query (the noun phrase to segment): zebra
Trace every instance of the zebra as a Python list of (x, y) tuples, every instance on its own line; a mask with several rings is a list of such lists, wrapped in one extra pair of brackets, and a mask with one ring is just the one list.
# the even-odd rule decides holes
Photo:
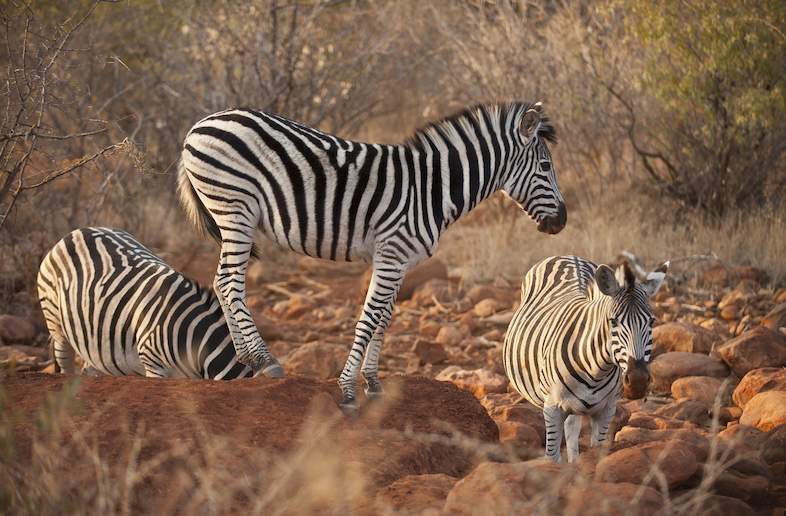
[(350, 413), (357, 410), (355, 386), (362, 361), (366, 395), (371, 399), (384, 393), (378, 377), (378, 362), (385, 330), (390, 322), (393, 304), (407, 270), (434, 254), (440, 236), (447, 227), (498, 190), (503, 190), (537, 222), (539, 231), (555, 235), (566, 225), (567, 214), (547, 144), (555, 141), (555, 131), (539, 104), (518, 102), (474, 106), (419, 130), (402, 145), (360, 143), (342, 139), (275, 114), (249, 109), (230, 109), (203, 118), (187, 133), (179, 167), (178, 186), (181, 202), (198, 230), (206, 231), (220, 243), (221, 249), (214, 286), (227, 318), (239, 360), (272, 377), (283, 376), (283, 370), (258, 333), (245, 301), (245, 275), (250, 257), (258, 253), (254, 238), (259, 230), (268, 239), (295, 252), (334, 261), (364, 261), (372, 264), (372, 275), (361, 315), (356, 324), (352, 348), (338, 381), (343, 394), (341, 408)]
[(648, 300), (660, 288), (669, 266), (668, 261), (649, 273), (644, 282), (637, 282), (634, 274), (626, 263), (615, 271), (607, 265), (598, 265), (573, 255), (545, 258), (529, 270), (522, 283), (521, 302), (508, 327), (503, 348), (504, 369), (513, 387), (527, 400), (543, 410), (546, 427), (546, 456), (558, 463), (564, 427), (568, 460), (572, 463), (578, 455), (578, 443), (582, 415), (591, 417), (591, 446), (604, 442), (622, 390), (627, 398), (638, 399), (645, 395), (649, 380), (649, 363), (652, 347), (652, 326), (654, 319)]
[(41, 307), (50, 336), (50, 343), (57, 369), (69, 374), (75, 373), (75, 352), (83, 359), (85, 373), (120, 376), (135, 375), (150, 377), (179, 377), (224, 380), (254, 376), (254, 369), (238, 362), (221, 305), (212, 290), (204, 288), (173, 269), (125, 231), (96, 227), (76, 229), (63, 238), (47, 253), (40, 267), (37, 282)]

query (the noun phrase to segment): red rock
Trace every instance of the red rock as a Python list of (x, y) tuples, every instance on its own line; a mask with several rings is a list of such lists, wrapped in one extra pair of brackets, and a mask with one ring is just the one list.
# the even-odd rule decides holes
[(668, 352), (678, 351), (696, 353), (708, 354), (716, 343), (720, 343), (722, 339), (721, 336), (695, 324), (683, 322), (672, 322), (657, 326), (652, 330), (653, 346), (653, 357)]
[(705, 491), (695, 490), (691, 490), (676, 498), (672, 503), (683, 510), (674, 513), (683, 516), (693, 515), (694, 514), (704, 516), (755, 516), (756, 512), (746, 503), (738, 499), (719, 495), (709, 494)]
[(577, 483), (571, 486), (566, 494), (567, 498), (563, 514), (575, 516), (603, 516), (615, 514), (633, 514), (642, 516), (654, 514), (663, 504), (663, 500), (660, 494), (653, 488), (625, 482), (618, 483), (608, 482)]
[(754, 427), (762, 431), (766, 432), (786, 423), (786, 391), (766, 391), (756, 395), (746, 403), (740, 420), (740, 424)]
[(740, 453), (754, 452), (758, 453), (761, 449), (767, 437), (767, 434), (755, 428), (741, 424), (734, 424), (719, 432), (718, 437), (719, 443), (722, 443), (726, 448), (730, 448), (736, 450)]
[(711, 422), (714, 405), (708, 402), (686, 399), (681, 399), (665, 405), (657, 409), (654, 413), (656, 415), (679, 419), (691, 422), (698, 426), (706, 426)]
[(415, 341), (415, 342), (411, 350), (418, 358), (421, 365), (430, 364), (439, 364), (447, 361), (448, 356), (442, 344), (425, 340), (419, 339)]
[(722, 361), (702, 354), (683, 352), (669, 352), (656, 357), (651, 364), (650, 369), (652, 390), (656, 392), (670, 392), (673, 381), (686, 376), (706, 376), (722, 378), (728, 376), (728, 369)]
[(714, 377), (698, 376), (690, 376), (676, 379), (671, 386), (671, 390), (672, 396), (676, 399), (687, 399), (714, 404), (717, 398), (720, 400), (721, 405), (726, 405), (730, 397), (731, 383), (725, 381)]
[(743, 408), (750, 399), (758, 393), (773, 390), (786, 391), (786, 369), (780, 368), (765, 368), (753, 369), (746, 373), (735, 389), (732, 398), (737, 406)]
[(674, 429), (652, 430), (644, 428), (638, 428), (630, 426), (624, 426), (616, 435), (614, 439), (614, 445), (615, 449), (622, 449), (647, 444), (651, 444), (677, 441), (688, 447), (694, 455), (698, 461), (705, 461), (708, 455), (710, 446), (709, 435), (701, 429), (688, 427), (680, 429)]
[(285, 368), (289, 373), (323, 379), (336, 378), (343, 368), (347, 358), (348, 350), (346, 345), (315, 341), (300, 345), (287, 355), (286, 359), (282, 361)]
[(782, 327), (786, 327), (786, 303), (781, 303), (776, 306), (768, 313), (764, 317), (761, 321), (761, 325), (775, 331)]
[(721, 357), (739, 377), (743, 377), (749, 370), (766, 367), (780, 367), (786, 365), (786, 336), (761, 326), (759, 326), (727, 342), (716, 349)]
[(378, 513), (386, 513), (393, 511), (409, 514), (419, 514), (428, 509), (441, 510), (448, 494), (459, 479), (443, 474), (425, 474), (423, 475), (407, 475), (384, 487), (377, 492), (375, 499)]
[(769, 464), (772, 464), (778, 462), (786, 462), (786, 425), (780, 425), (767, 433), (762, 450), (762, 459)]
[(691, 478), (698, 468), (698, 462), (691, 447), (677, 440), (671, 441), (645, 443), (613, 452), (598, 463), (596, 470), (599, 479), (608, 482), (631, 482), (637, 484), (646, 483), (657, 487), (657, 479), (649, 474), (657, 467), (670, 488), (678, 487)]
[(755, 299), (758, 287), (754, 281), (744, 279), (738, 283), (734, 290), (725, 295), (718, 304), (718, 308), (721, 310), (727, 306), (734, 305), (738, 305)]
[(527, 424), (515, 421), (497, 421), (500, 433), (500, 442), (504, 443), (508, 442), (514, 445), (518, 448), (539, 449), (543, 446), (543, 439), (539, 431)]
[(479, 302), (474, 306), (473, 311), (475, 315), (482, 318), (491, 316), (502, 308), (498, 302), (495, 299), (491, 298), (489, 299), (485, 299)]
[[(417, 289), (431, 280), (448, 280), (448, 273), (446, 265), (442, 261), (437, 258), (430, 258), (408, 271), (406, 275), (397, 297), (398, 300), (406, 300), (411, 298)], [(364, 293), (370, 281), (370, 270), (361, 282)]]
[(430, 279), (421, 285), (415, 290), (410, 299), (417, 307), (427, 307), (435, 305), (435, 303), (448, 303), (455, 300), (457, 294), (455, 286), (445, 279)]
[(517, 422), (525, 424), (533, 428), (540, 438), (540, 445), (545, 447), (545, 423), (543, 413), (541, 409), (525, 401), (517, 404), (503, 407), (496, 418), (499, 426), (499, 421), (506, 422)]
[(423, 337), (436, 338), (436, 337), (443, 326), (436, 322), (427, 318), (426, 320), (421, 320), (418, 331), (419, 335)]
[(485, 369), (465, 370), (458, 366), (449, 366), (440, 372), (435, 379), (441, 381), (452, 382), (460, 388), (471, 392), (478, 398), (482, 398), (489, 393), (503, 393), (507, 391), (508, 380), (506, 377)]
[(0, 343), (11, 344), (29, 344), (36, 338), (36, 330), (34, 324), (27, 318), (11, 315), (0, 315)]
[(464, 340), (466, 336), (461, 330), (453, 326), (443, 326), (439, 331), (434, 341), (448, 347), (453, 347), (460, 346)]
[(491, 286), (487, 285), (476, 285), (469, 290), (466, 296), (471, 302), (474, 305), (486, 299), (497, 299), (497, 289)]
[(726, 306), (721, 309), (720, 314), (721, 318), (727, 321), (733, 321), (739, 319), (740, 313), (739, 307), (735, 304), (731, 304)]
[(745, 501), (760, 501), (767, 493), (770, 483), (766, 477), (759, 475), (744, 475), (731, 470), (725, 470), (717, 475), (717, 477), (713, 483), (713, 487), (716, 493), (720, 495), (727, 496)]
[(640, 412), (634, 412), (627, 421), (628, 426), (653, 430), (688, 428), (692, 428), (696, 426), (691, 422), (674, 418), (662, 416), (656, 416)]

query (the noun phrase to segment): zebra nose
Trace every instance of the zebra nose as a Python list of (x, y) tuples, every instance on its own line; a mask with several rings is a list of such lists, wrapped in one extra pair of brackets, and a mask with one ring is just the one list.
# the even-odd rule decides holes
[(565, 227), (567, 219), (567, 212), (564, 202), (560, 202), (557, 209), (557, 214), (553, 216), (545, 218), (538, 224), (538, 231), (550, 234), (557, 234)]
[(623, 379), (623, 393), (626, 398), (631, 399), (641, 399), (646, 393), (650, 378), (648, 363), (642, 359), (636, 360), (630, 358), (627, 365), (627, 369)]

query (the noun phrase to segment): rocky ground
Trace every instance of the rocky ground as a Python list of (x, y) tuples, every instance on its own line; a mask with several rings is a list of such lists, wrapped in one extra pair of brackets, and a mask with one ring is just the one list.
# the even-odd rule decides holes
[[(786, 503), (786, 289), (771, 289), (765, 273), (753, 268), (708, 267), (692, 282), (673, 278), (653, 301), (659, 325), (655, 327), (651, 393), (645, 400), (620, 403), (615, 420), (616, 433), (608, 449), (587, 450), (587, 430), (582, 435), (582, 456), (576, 467), (543, 463), (544, 428), (540, 411), (524, 403), (509, 390), (500, 359), (503, 336), (517, 302), (519, 286), (501, 279), (492, 284), (463, 287), (441, 262), (433, 259), (409, 274), (384, 345), (381, 368), (391, 387), (391, 402), (365, 407), (358, 421), (347, 421), (337, 412), (335, 378), (344, 363), (367, 280), (366, 267), (296, 258), (285, 263), (252, 266), (249, 275), (249, 303), (261, 332), (291, 376), (283, 381), (259, 379), (219, 384), (178, 380), (153, 382), (142, 379), (84, 378), (76, 395), (81, 407), (75, 423), (102, 430), (96, 446), (109, 461), (119, 460), (128, 428), (155, 428), (156, 444), (144, 449), (148, 457), (179, 442), (196, 442), (205, 435), (219, 435), (237, 444), (229, 455), (254, 470), (251, 450), (264, 449), (275, 455), (299, 451), (311, 413), (319, 413), (328, 426), (344, 463), (363, 471), (363, 491), (349, 504), (357, 512), (388, 510), (458, 514), (502, 514), (514, 511), (615, 513), (635, 506), (640, 513), (785, 514)], [(0, 350), (6, 395), (21, 415), (14, 428), (22, 455), (34, 452), (36, 411), (47, 404), (45, 394), (63, 391), (64, 378), (45, 374), (50, 369), (41, 322), (32, 318), (0, 316)], [(212, 255), (175, 259), (191, 277), (210, 283)], [(152, 508), (156, 490), (148, 489), (138, 508)], [(200, 425), (182, 424), (194, 416)], [(351, 451), (336, 443), (353, 442)]]

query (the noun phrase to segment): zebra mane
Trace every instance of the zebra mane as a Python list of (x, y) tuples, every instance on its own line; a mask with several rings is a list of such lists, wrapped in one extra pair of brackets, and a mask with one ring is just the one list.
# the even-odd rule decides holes
[[(427, 147), (429, 135), (449, 135), (455, 133), (454, 124), (468, 124), (472, 121), (484, 126), (486, 119), (505, 119), (512, 112), (519, 112), (523, 113), (534, 107), (535, 103), (523, 102), (506, 102), (493, 104), (475, 104), (436, 121), (427, 124), (417, 129), (412, 136), (405, 141), (405, 145), (418, 150), (423, 150)], [(541, 114), (541, 121), (538, 131), (538, 136), (552, 143), (557, 143), (556, 130), (547, 116)]]

